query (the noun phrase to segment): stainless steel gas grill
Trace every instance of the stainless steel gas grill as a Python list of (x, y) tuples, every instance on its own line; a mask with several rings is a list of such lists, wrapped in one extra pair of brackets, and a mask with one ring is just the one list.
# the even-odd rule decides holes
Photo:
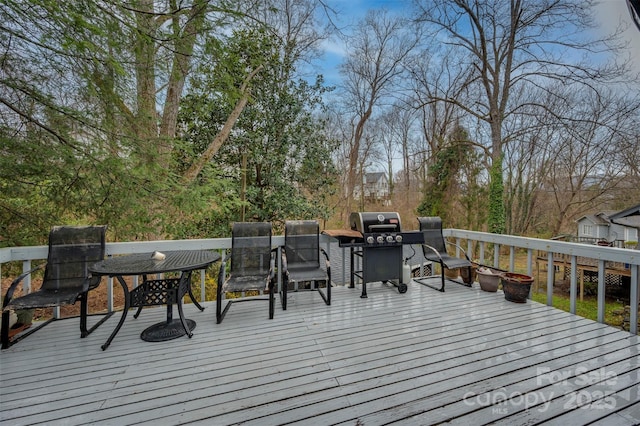
[[(367, 298), (366, 283), (371, 282), (389, 282), (398, 288), (399, 293), (406, 293), (408, 283), (402, 282), (403, 244), (421, 244), (423, 240), (422, 233), (418, 231), (402, 232), (400, 216), (395, 212), (355, 212), (350, 214), (350, 226), (352, 231), (356, 231), (362, 238), (340, 239), (340, 247), (351, 247), (350, 264), (351, 268), (350, 287), (355, 287), (355, 277), (362, 279), (362, 291), (361, 298)], [(362, 270), (355, 270), (355, 257), (361, 257)]]

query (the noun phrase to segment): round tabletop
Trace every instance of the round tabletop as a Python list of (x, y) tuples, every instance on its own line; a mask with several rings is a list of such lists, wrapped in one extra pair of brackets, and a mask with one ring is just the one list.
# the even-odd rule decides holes
[(207, 266), (221, 258), (220, 254), (214, 251), (202, 250), (183, 250), (179, 251), (170, 251), (162, 252), (164, 259), (157, 259), (159, 256), (152, 257), (156, 253), (139, 253), (109, 258), (94, 264), (88, 270), (94, 274), (103, 275), (130, 275), (151, 274), (175, 271), (189, 271), (206, 268)]

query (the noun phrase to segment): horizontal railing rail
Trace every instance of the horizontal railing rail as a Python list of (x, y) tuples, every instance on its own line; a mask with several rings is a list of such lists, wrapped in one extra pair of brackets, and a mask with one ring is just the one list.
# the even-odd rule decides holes
[[(570, 267), (570, 312), (575, 314), (577, 305), (578, 259), (583, 257), (595, 260), (597, 264), (598, 281), (597, 298), (598, 305), (597, 320), (604, 324), (605, 302), (605, 278), (607, 262), (616, 262), (628, 266), (630, 281), (630, 300), (637, 303), (630, 303), (630, 332), (637, 335), (640, 257), (640, 250), (634, 250), (594, 245), (480, 232), (456, 229), (444, 229), (444, 236), (455, 240), (458, 245), (466, 243), (468, 253), (478, 253), (477, 259), (482, 265), (492, 261), (494, 267), (500, 267), (499, 260), (501, 250), (509, 250), (509, 269), (514, 271), (516, 250), (526, 250), (527, 262), (527, 274), (532, 275), (534, 261), (540, 257), (540, 253), (546, 253), (547, 277), (547, 302), (550, 307), (553, 303), (554, 263), (558, 255), (566, 256)], [(168, 250), (212, 250), (225, 251), (231, 247), (231, 238), (217, 238), (213, 239), (169, 240), (130, 242), (114, 242), (106, 244), (106, 255), (110, 256)], [(31, 262), (46, 259), (48, 246), (31, 246), (29, 247), (12, 247), (0, 249), (0, 275), (4, 264), (11, 262), (21, 261), (23, 271), (31, 270)], [(108, 281), (108, 309), (113, 311), (113, 281)], [(200, 274), (201, 288), (201, 299), (205, 300), (205, 274), (202, 270)], [(284, 236), (273, 236), (273, 247), (281, 247), (284, 243)], [(24, 289), (28, 292), (32, 283), (29, 276), (24, 281)], [(321, 241), (328, 249), (331, 239), (323, 235)], [(346, 258), (343, 248), (342, 260), (344, 264)], [(53, 313), (59, 316), (59, 309)]]
[[(158, 251), (185, 250), (216, 250), (222, 252), (231, 248), (231, 238), (217, 238), (211, 239), (168, 240), (121, 242), (106, 242), (106, 257), (112, 256)], [(22, 261), (22, 272), (31, 270), (33, 261), (47, 260), (48, 246), (25, 246), (19, 247), (0, 248), (0, 276), (2, 276), (3, 263)], [(115, 309), (113, 291), (113, 278), (107, 278), (107, 309), (110, 313)], [(200, 299), (205, 301), (205, 270), (200, 270)], [(27, 275), (23, 281), (23, 292), (28, 293), (31, 289), (31, 276)], [(284, 244), (284, 237), (274, 236), (272, 240), (273, 247), (279, 247)], [(60, 318), (60, 308), (53, 308), (53, 317)], [(135, 287), (138, 283), (137, 276), (132, 279)]]
[[(533, 261), (542, 254), (546, 254), (547, 272), (547, 305), (553, 306), (553, 296), (557, 255), (563, 256), (567, 259), (570, 270), (570, 312), (576, 314), (578, 291), (578, 276), (579, 258), (585, 258), (595, 260), (597, 265), (598, 281), (597, 288), (597, 322), (604, 323), (606, 301), (605, 296), (606, 273), (609, 262), (623, 264), (628, 271), (630, 279), (630, 332), (638, 335), (638, 314), (639, 290), (640, 250), (626, 249), (588, 244), (567, 242), (532, 238), (455, 229), (447, 229), (443, 231), (445, 237), (455, 239), (458, 245), (466, 243), (468, 253), (478, 252), (478, 261), (482, 264), (493, 261), (493, 267), (499, 267), (500, 254), (503, 247), (507, 247), (509, 251), (509, 270), (515, 270), (515, 258), (517, 249), (525, 250), (527, 258), (527, 273), (533, 276)], [(487, 253), (487, 249), (489, 245), (493, 246), (493, 253)], [(479, 246), (474, 248), (474, 243)]]

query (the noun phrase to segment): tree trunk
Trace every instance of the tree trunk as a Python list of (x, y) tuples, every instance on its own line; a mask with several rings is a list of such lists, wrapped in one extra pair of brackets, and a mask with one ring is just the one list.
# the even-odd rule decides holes
[[(174, 29), (175, 45), (172, 68), (170, 78), (168, 82), (161, 124), (159, 133), (161, 137), (169, 139), (174, 138), (176, 133), (178, 112), (183, 89), (187, 74), (188, 74), (197, 34), (201, 31), (204, 21), (207, 1), (199, 0), (192, 6), (187, 23), (181, 33), (177, 15), (173, 20), (172, 25)], [(163, 146), (164, 154), (169, 154), (173, 148), (169, 145)]]
[(156, 25), (154, 19), (153, 0), (141, 0), (138, 4), (138, 10), (136, 14), (137, 29), (135, 43), (137, 94), (137, 108), (135, 133), (141, 145), (138, 151), (146, 161), (153, 161), (153, 151), (150, 145), (157, 139), (155, 68), (155, 41)]
[(223, 127), (205, 151), (200, 155), (183, 175), (183, 179), (188, 183), (193, 182), (204, 167), (213, 157), (218, 151), (222, 145), (227, 139), (232, 129), (246, 105), (250, 96), (250, 92), (249, 83), (264, 66), (260, 65), (247, 76), (241, 88), (241, 96), (233, 110), (227, 119)]

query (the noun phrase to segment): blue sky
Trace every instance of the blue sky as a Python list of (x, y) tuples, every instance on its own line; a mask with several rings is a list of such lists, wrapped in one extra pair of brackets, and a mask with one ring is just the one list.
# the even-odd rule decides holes
[[(628, 27), (623, 36), (630, 44), (626, 51), (632, 58), (635, 71), (640, 73), (640, 32), (633, 25), (627, 9), (625, 0), (601, 0), (596, 7), (595, 15), (600, 24), (603, 31), (608, 32), (612, 31), (619, 25), (624, 25)], [(412, 0), (328, 0), (327, 4), (334, 8), (338, 13), (336, 24), (343, 28), (347, 32), (365, 16), (368, 10), (384, 8), (391, 10), (410, 9)], [(338, 66), (342, 61), (346, 53), (343, 42), (336, 37), (323, 43), (324, 55), (316, 72), (324, 75), (326, 83), (336, 85), (340, 80), (338, 72)]]
[[(411, 5), (411, 0), (328, 0), (327, 4), (337, 12), (336, 23), (344, 32), (347, 32), (361, 21), (366, 14), (368, 10), (384, 8), (390, 10), (410, 9)], [(325, 54), (322, 63), (322, 69), (318, 71), (323, 74), (328, 84), (335, 84), (340, 80), (337, 67), (342, 61), (346, 53), (345, 47), (341, 40), (336, 37), (324, 42), (323, 47)]]

